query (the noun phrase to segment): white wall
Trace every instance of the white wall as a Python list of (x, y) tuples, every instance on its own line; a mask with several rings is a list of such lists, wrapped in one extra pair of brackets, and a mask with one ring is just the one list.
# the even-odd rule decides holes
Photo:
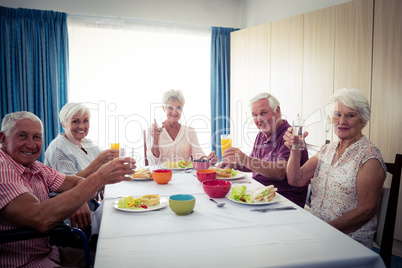
[(85, 15), (107, 17), (129, 18), (139, 20), (145, 20), (163, 22), (209, 26), (245, 28), (323, 8), (339, 4), (350, 1), (351, 0), (116, 0), (112, 1), (108, 0), (10, 0), (0, 0), (0, 5), (5, 7), (18, 8), (20, 7), (34, 9), (52, 10), (56, 11), (65, 12), (71, 15)]

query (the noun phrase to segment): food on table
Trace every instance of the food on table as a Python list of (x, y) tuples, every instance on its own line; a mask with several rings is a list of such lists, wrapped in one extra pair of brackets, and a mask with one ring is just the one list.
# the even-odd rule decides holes
[(273, 185), (269, 185), (269, 186), (259, 188), (255, 190), (251, 193), (250, 201), (252, 201), (252, 202), (264, 200), (264, 201), (269, 202), (275, 197), (277, 189)]
[(269, 202), (275, 197), (277, 189), (272, 185), (271, 185), (264, 187), (259, 188), (251, 192), (251, 194), (247, 194), (247, 187), (243, 185), (237, 185), (233, 187), (232, 186), (232, 191), (229, 197), (234, 200), (235, 200), (247, 203), (252, 203), (264, 200), (265, 202)]
[(183, 161), (181, 160), (177, 162), (166, 162), (165, 164), (166, 168), (192, 168), (193, 166), (193, 162)]
[(248, 203), (252, 203), (252, 201), (250, 199), (250, 194), (248, 194), (246, 193), (247, 189), (247, 187), (243, 185), (237, 185), (233, 187), (232, 186), (232, 191), (230, 195), (230, 197), (231, 199), (239, 201)]
[(142, 203), (147, 206), (154, 206), (160, 203), (160, 196), (157, 194), (153, 194), (151, 195), (146, 195), (142, 196)]
[(118, 208), (138, 209), (146, 209), (147, 207), (147, 206), (143, 204), (142, 198), (135, 198), (132, 196), (127, 196), (129, 197), (124, 197), (119, 200), (118, 204)]
[(148, 207), (158, 205), (160, 202), (160, 196), (156, 194), (154, 195), (145, 195), (141, 197), (137, 197), (135, 198), (132, 196), (124, 197), (119, 200), (118, 204), (118, 208), (139, 209), (147, 209)]
[(135, 173), (130, 176), (134, 179), (143, 178), (151, 178), (152, 176), (151, 172), (150, 172), (149, 168), (145, 168), (147, 169), (143, 169), (135, 171)]
[(166, 168), (177, 168), (178, 167), (178, 163), (176, 162), (166, 162), (165, 164)]
[(193, 162), (190, 161), (190, 162), (180, 160), (179, 162), (178, 160), (178, 167), (181, 168), (189, 168), (193, 167)]
[(210, 169), (212, 169), (216, 171), (216, 176), (219, 178), (231, 178), (237, 176), (238, 172), (238, 171), (235, 170), (230, 168), (226, 168), (222, 169), (222, 168), (211, 167)]

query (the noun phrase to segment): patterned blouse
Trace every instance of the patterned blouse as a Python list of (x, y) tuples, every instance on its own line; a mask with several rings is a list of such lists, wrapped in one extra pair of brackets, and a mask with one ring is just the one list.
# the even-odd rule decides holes
[[(318, 153), (319, 159), (313, 178), (311, 180), (311, 212), (324, 221), (329, 222), (341, 216), (351, 210), (357, 207), (358, 201), (356, 182), (358, 173), (360, 169), (366, 161), (373, 158), (378, 159), (382, 166), (386, 176), (386, 168), (383, 158), (379, 149), (364, 136), (347, 148), (339, 160), (333, 166), (331, 164), (335, 154), (338, 143), (336, 142), (322, 146)], [(374, 235), (377, 225), (377, 217), (374, 217), (361, 228), (348, 234), (349, 236), (368, 247), (372, 247)]]

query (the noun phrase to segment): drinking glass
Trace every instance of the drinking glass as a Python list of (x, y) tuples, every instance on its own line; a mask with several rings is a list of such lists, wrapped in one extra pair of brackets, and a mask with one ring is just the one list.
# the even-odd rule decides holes
[[(129, 157), (135, 160), (136, 160), (136, 166), (140, 163), (138, 162), (134, 151), (134, 149), (133, 147), (130, 153), (129, 152)], [(132, 164), (130, 164), (130, 168), (133, 169), (134, 169), (134, 165)]]
[(221, 135), (221, 143), (222, 157), (223, 155), (225, 150), (228, 148), (232, 147), (232, 139), (230, 134), (225, 134)]
[(160, 134), (163, 130), (162, 125), (163, 127), (163, 120), (160, 118), (156, 118), (155, 117), (154, 122), (157, 126), (158, 130), (159, 128), (159, 132)]
[[(119, 150), (119, 155), (120, 155), (120, 143), (110, 143), (110, 148), (113, 149)], [(119, 156), (115, 156), (115, 157), (119, 157)]]
[(119, 146), (119, 157), (125, 157), (125, 146)]
[(293, 133), (294, 137), (294, 141), (292, 146), (292, 150), (296, 150), (296, 149), (300, 150), (304, 150), (305, 149), (304, 132), (304, 120), (299, 118), (292, 120)]

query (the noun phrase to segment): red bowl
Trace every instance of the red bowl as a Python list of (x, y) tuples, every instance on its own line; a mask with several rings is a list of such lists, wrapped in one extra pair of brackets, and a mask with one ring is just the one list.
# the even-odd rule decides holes
[(208, 180), (212, 180), (216, 179), (216, 171), (211, 169), (199, 169), (201, 170), (197, 170), (197, 179), (202, 183), (204, 181)]
[(172, 176), (172, 171), (168, 169), (158, 169), (152, 171), (152, 179), (158, 184), (166, 184), (171, 180)]
[(230, 181), (222, 180), (207, 180), (203, 182), (202, 181), (203, 188), (206, 194), (212, 198), (220, 198), (225, 197), (228, 192), (230, 191), (232, 183)]

